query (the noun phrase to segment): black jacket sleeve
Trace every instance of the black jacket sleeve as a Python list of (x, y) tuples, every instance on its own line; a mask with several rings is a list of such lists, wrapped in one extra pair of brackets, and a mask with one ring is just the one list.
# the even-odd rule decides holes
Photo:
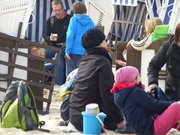
[(43, 35), (44, 39), (47, 43), (48, 44), (50, 44), (50, 35), (52, 32), (51, 33), (51, 28), (50, 17), (46, 22), (44, 33)]
[(158, 74), (161, 69), (167, 61), (166, 54), (167, 50), (169, 46), (169, 42), (165, 42), (160, 48), (150, 62), (148, 68), (148, 81), (149, 85), (153, 83), (159, 84), (158, 83)]
[[(136, 96), (133, 96), (137, 98), (134, 98), (136, 103), (144, 108), (145, 108), (150, 111), (156, 113), (160, 114), (173, 102), (169, 101), (163, 101), (157, 100), (146, 93), (144, 90), (139, 90), (139, 89), (133, 93)], [(138, 94), (138, 98), (137, 96)]]
[(103, 104), (103, 108), (104, 108), (106, 112), (105, 113), (110, 116), (112, 120), (116, 123), (120, 122), (124, 120), (123, 116), (121, 112), (115, 105), (114, 101), (113, 94), (110, 93), (110, 90), (113, 86), (114, 81), (114, 77), (113, 75), (111, 66), (105, 65), (99, 70), (99, 84), (100, 96)]

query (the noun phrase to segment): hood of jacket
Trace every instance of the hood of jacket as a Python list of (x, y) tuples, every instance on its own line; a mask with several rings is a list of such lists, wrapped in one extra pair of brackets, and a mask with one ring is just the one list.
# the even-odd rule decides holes
[(73, 18), (74, 16), (74, 18), (80, 25), (85, 26), (91, 23), (92, 23), (92, 22), (91, 18), (87, 15), (74, 14)]
[(171, 44), (175, 44), (175, 39), (174, 35), (169, 35), (169, 36), (168, 40), (169, 44), (173, 45)]
[(115, 96), (119, 96), (117, 97), (118, 101), (118, 105), (122, 108), (124, 108), (126, 101), (131, 92), (132, 92), (138, 87), (144, 90), (145, 86), (142, 84), (140, 83), (142, 82), (138, 83), (133, 82), (131, 83), (115, 83), (112, 89), (111, 88), (111, 93), (115, 93)]

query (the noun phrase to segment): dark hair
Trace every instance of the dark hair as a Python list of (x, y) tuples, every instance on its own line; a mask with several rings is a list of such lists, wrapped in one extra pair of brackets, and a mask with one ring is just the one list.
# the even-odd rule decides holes
[(73, 3), (73, 12), (76, 14), (86, 14), (87, 12), (86, 6), (85, 6), (84, 2), (82, 2), (78, 1), (78, 2)]
[(52, 5), (56, 5), (60, 4), (64, 10), (64, 6), (62, 1), (60, 0), (53, 0), (52, 3)]
[(180, 23), (176, 26), (175, 33), (175, 42), (178, 43), (179, 42), (180, 34)]

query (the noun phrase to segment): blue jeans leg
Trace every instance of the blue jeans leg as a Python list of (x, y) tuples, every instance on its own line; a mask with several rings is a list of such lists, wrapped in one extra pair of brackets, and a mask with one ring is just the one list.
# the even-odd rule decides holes
[(45, 58), (47, 58), (51, 59), (55, 56), (55, 52), (49, 49), (46, 49), (45, 52)]
[(71, 60), (67, 60), (66, 58), (66, 78), (74, 69), (79, 68), (79, 66), (81, 59), (83, 56), (83, 55), (70, 54)]
[(58, 65), (57, 66), (57, 70), (55, 79), (55, 83), (59, 85), (61, 85), (65, 83), (65, 50), (66, 49), (62, 48), (60, 50), (60, 55), (58, 56), (60, 56)]

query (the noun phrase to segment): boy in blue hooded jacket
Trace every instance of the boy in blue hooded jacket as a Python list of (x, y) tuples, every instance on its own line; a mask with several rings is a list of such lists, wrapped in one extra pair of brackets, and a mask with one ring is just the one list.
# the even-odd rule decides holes
[(87, 11), (85, 4), (82, 2), (78, 2), (80, 1), (73, 3), (73, 10), (74, 14), (70, 21), (70, 23), (67, 31), (66, 46), (65, 55), (66, 53), (66, 75), (67, 77), (69, 73), (80, 66), (79, 65), (81, 59), (84, 55), (85, 54), (85, 50), (82, 46), (81, 39), (83, 34), (88, 30), (92, 28), (94, 28), (94, 24), (90, 17), (87, 15), (85, 15)]
[(123, 110), (126, 119), (130, 126), (135, 130), (137, 134), (144, 135), (165, 135), (171, 128), (175, 128), (179, 129), (178, 123), (177, 123), (180, 118), (180, 102), (176, 102), (172, 103), (171, 101), (164, 101), (158, 100), (151, 96), (147, 93), (144, 90), (144, 86), (140, 83), (141, 81), (138, 70), (137, 68), (130, 66), (126, 66), (117, 70), (115, 74), (115, 83), (111, 91), (114, 95), (114, 99), (115, 103), (118, 108)]

